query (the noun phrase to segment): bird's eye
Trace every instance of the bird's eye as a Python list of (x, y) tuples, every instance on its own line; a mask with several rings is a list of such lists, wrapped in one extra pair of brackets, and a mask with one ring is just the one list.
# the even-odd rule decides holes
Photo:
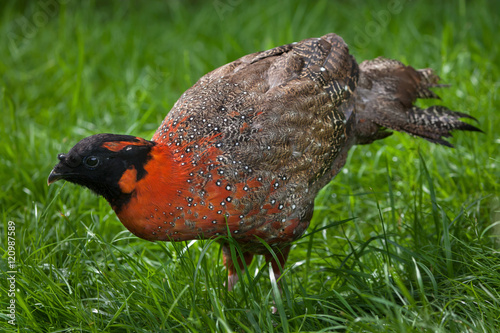
[(92, 169), (97, 167), (99, 164), (99, 158), (95, 156), (87, 156), (86, 158), (85, 156), (84, 162), (83, 160), (85, 166)]

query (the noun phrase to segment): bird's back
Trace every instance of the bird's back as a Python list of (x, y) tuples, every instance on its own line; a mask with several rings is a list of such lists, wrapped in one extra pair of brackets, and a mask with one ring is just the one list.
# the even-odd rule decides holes
[(288, 242), (302, 234), (309, 222), (313, 208), (313, 201), (318, 191), (332, 179), (344, 163), (350, 123), (354, 102), (350, 99), (358, 78), (358, 67), (342, 39), (333, 33), (320, 38), (314, 38), (249, 55), (210, 72), (182, 95), (153, 137), (153, 141), (174, 147), (179, 161), (184, 160), (186, 164), (196, 164), (201, 172), (194, 175), (191, 184), (197, 200), (205, 202), (210, 194), (205, 191), (212, 183), (221, 195), (211, 194), (218, 199), (231, 198), (229, 202), (213, 200), (213, 209), (231, 215), (233, 211), (243, 216), (236, 227), (234, 237), (255, 240), (255, 234), (271, 243)]

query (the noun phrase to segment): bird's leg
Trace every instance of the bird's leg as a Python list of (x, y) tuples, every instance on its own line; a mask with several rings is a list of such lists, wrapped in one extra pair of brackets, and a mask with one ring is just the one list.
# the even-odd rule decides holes
[[(228, 291), (231, 291), (234, 286), (237, 282), (239, 278), (238, 276), (237, 269), (235, 266), (229, 245), (222, 245), (224, 265), (225, 265), (228, 271), (228, 278), (227, 285)], [(253, 258), (253, 254), (249, 252), (243, 252), (243, 258), (245, 262), (246, 266), (249, 266)], [(242, 275), (245, 271), (245, 267), (243, 264), (242, 259), (238, 252), (236, 253), (238, 266), (240, 269)]]

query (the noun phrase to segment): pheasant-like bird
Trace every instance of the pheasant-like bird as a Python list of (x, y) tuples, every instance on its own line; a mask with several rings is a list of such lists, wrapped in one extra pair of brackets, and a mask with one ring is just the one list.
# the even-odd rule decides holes
[[(315, 195), (343, 168), (349, 148), (356, 144), (367, 144), (392, 134), (387, 129), (402, 131), (442, 145), (451, 146), (443, 137), (451, 137), (450, 130), (480, 131), (459, 119), (471, 116), (438, 106), (421, 109), (413, 105), (417, 98), (438, 98), (429, 88), (438, 86), (438, 76), (430, 69), (417, 70), (398, 61), (380, 58), (357, 64), (343, 40), (333, 33), (319, 38), (313, 38), (248, 55), (208, 73), (180, 97), (150, 141), (129, 135), (99, 134), (84, 138), (67, 153), (58, 155), (59, 162), (49, 175), (48, 184), (61, 179), (87, 187), (107, 200), (123, 224), (138, 237), (152, 241), (179, 241), (214, 238), (220, 235), (230, 236), (240, 244), (244, 252), (243, 260), (249, 264), (254, 254), (265, 255), (278, 278), (287, 258), (291, 243), (305, 232), (311, 220)], [(235, 265), (243, 265), (240, 259), (233, 263), (228, 244), (221, 241), (231, 289), (238, 278)], [(274, 258), (263, 243), (267, 243), (276, 252)]]

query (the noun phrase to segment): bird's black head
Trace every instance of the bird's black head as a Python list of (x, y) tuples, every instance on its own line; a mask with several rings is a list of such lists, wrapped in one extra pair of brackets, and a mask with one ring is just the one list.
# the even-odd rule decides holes
[(149, 154), (155, 143), (141, 138), (127, 135), (103, 134), (98, 134), (83, 139), (79, 142), (66, 154), (59, 154), (57, 158), (61, 161), (53, 168), (48, 178), (49, 185), (58, 180), (63, 179), (87, 187), (96, 193), (103, 196), (113, 207), (119, 207), (129, 199), (132, 193), (123, 190), (119, 183), (126, 171), (134, 170), (134, 176), (139, 180), (146, 175), (144, 166), (150, 158)]

